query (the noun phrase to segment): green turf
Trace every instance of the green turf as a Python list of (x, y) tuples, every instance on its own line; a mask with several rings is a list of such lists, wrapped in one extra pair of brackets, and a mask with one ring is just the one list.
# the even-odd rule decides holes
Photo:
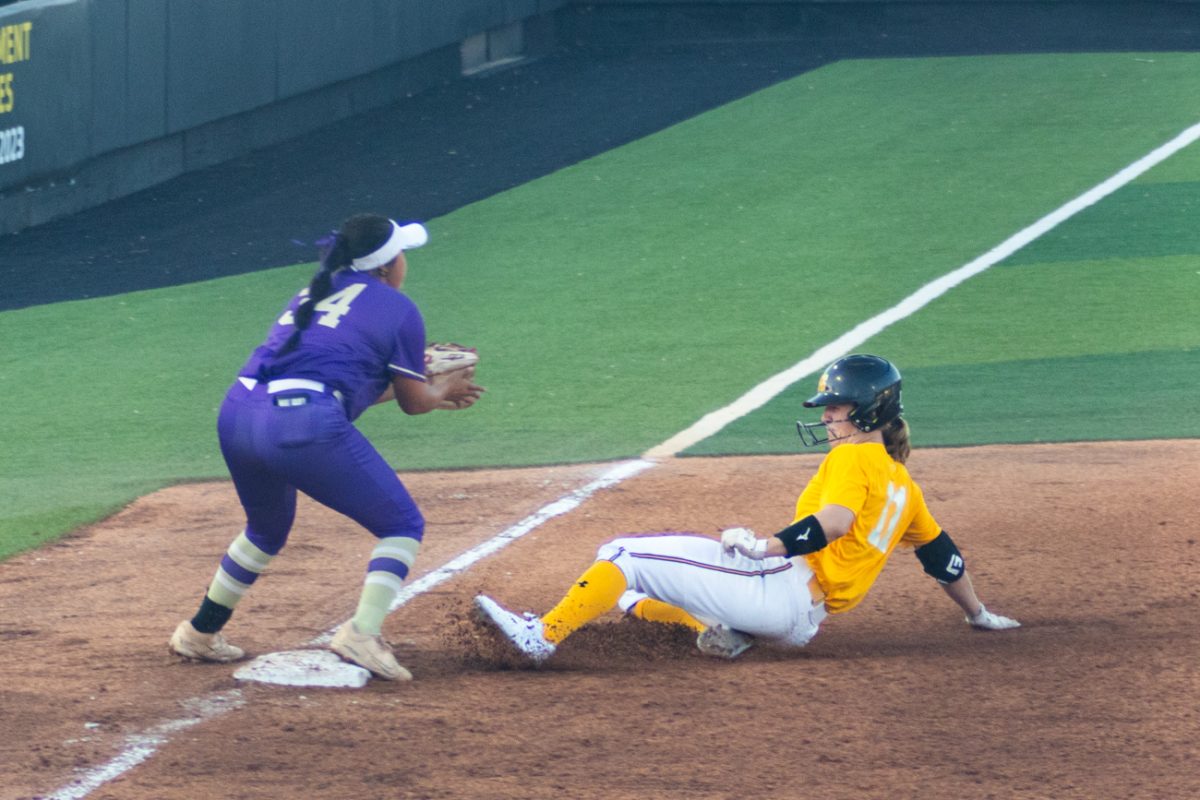
[[(1057, 262), (994, 267), (857, 348), (889, 357), (903, 368), (907, 415), (920, 435), (915, 443), (940, 445), (1200, 436), (1200, 415), (1185, 413), (1200, 392), (1200, 287), (1196, 256), (1157, 259)], [(792, 425), (797, 418), (815, 420), (818, 414), (800, 407), (815, 385), (816, 375), (788, 390), (756, 412), (688, 450), (688, 455), (791, 452), (797, 447)]]
[[(1191, 125), (1200, 88), (1200, 55), (1155, 53), (1152, 63), (1130, 54), (845, 61), (789, 81), (639, 141), (431, 222), (432, 244), (413, 255), (409, 290), (426, 312), (430, 335), (479, 345), (488, 396), (471, 412), (406, 418), (393, 408), (368, 411), (361, 426), (398, 469), (581, 461), (636, 456), (925, 283), (978, 255)], [(0, 427), (6, 450), (0, 473), (0, 553), (27, 547), (173, 481), (224, 477), (214, 435), (215, 408), (240, 362), (311, 268), (300, 266), (170, 289), (0, 314), (1, 370), (8, 408)], [(1127, 337), (1144, 353), (1189, 348), (1187, 253), (1148, 245), (1125, 252), (1150, 280), (1147, 285), (1107, 272), (1106, 252), (1090, 244), (1081, 261), (1006, 265), (977, 280), (1005, 274), (1013, 284), (978, 295), (962, 289), (928, 310), (941, 329), (899, 325), (893, 351), (905, 369), (1121, 354)], [(1078, 283), (1095, 284), (1094, 312), (1133, 321), (1109, 349), (1097, 348), (1102, 327), (1080, 312), (1031, 327), (1032, 306), (1052, 315), (1075, 309)], [(1173, 191), (1200, 179), (1189, 160), (1151, 191), (1169, 208)], [(1108, 228), (1142, 208), (1131, 193), (1125, 215), (1097, 206)], [(942, 304), (962, 317), (933, 313)]]
[(1140, 184), (1192, 182), (1200, 180), (1200, 148), (1192, 146), (1179, 152), (1157, 166), (1150, 172), (1138, 179)]
[[(1169, 437), (1200, 437), (1200, 417), (1179, 404), (1182, 397), (1195, 397), (1200, 385), (1200, 349), (1108, 354), (1007, 362), (984, 365), (951, 365), (911, 370), (912, 390), (907, 398), (913, 407), (913, 435), (918, 445), (970, 445), (1000, 442), (1044, 442), (1146, 439)], [(1155, 375), (1154, 380), (1137, 380), (1137, 375)]]
[(1137, 183), (1126, 186), (1101, 203), (1085, 210), (1068, 222), (1007, 259), (1005, 264), (1023, 264), (1043, 262), (1182, 255), (1194, 257), (1200, 250), (1200, 181), (1163, 183)]
[[(904, 369), (904, 398), (914, 447), (1108, 440), (1200, 437), (1200, 417), (1179, 404), (1182, 398), (1195, 397), (1200, 387), (1200, 353), (1200, 349), (1110, 354), (923, 367)], [(766, 454), (805, 452), (795, 430), (795, 420), (816, 421), (819, 413), (801, 408), (804, 399), (814, 393), (811, 386), (793, 385), (759, 413), (738, 421), (720, 434), (689, 450), (685, 455)], [(1149, 373), (1156, 379), (1137, 383), (1136, 376)]]

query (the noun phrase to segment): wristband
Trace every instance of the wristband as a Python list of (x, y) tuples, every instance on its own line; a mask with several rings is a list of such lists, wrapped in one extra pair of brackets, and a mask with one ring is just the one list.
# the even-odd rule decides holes
[(810, 515), (792, 524), (774, 536), (783, 542), (787, 557), (810, 554), (827, 546), (828, 540), (821, 524), (815, 515)]

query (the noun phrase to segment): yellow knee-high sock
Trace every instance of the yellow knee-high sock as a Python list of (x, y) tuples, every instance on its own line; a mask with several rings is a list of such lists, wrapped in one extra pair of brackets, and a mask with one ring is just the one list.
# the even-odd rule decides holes
[(684, 625), (700, 632), (706, 630), (708, 626), (698, 620), (683, 609), (659, 600), (647, 597), (638, 602), (629, 612), (635, 617), (652, 622)]
[(556, 644), (587, 623), (595, 619), (616, 605), (617, 601), (627, 588), (627, 582), (621, 570), (610, 561), (597, 561), (583, 573), (564, 597), (554, 608), (542, 617), (545, 638)]

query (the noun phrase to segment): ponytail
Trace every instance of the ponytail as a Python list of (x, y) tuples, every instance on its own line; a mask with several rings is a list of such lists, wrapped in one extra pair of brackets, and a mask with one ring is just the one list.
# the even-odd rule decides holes
[(307, 296), (301, 301), (294, 313), (295, 330), (276, 354), (276, 358), (288, 354), (298, 346), (303, 333), (311, 324), (317, 305), (333, 292), (333, 277), (336, 272), (351, 265), (354, 260), (374, 251), (389, 239), (394, 226), (390, 218), (376, 214), (357, 214), (345, 220), (339, 230), (317, 242), (321, 247), (319, 268), (309, 284)]
[(295, 330), (275, 356), (283, 356), (295, 349), (298, 345), (302, 334), (309, 326), (315, 313), (315, 306), (332, 293), (332, 277), (336, 271), (350, 264), (352, 260), (345, 236), (340, 232), (335, 231), (330, 238), (323, 239), (319, 269), (310, 281), (307, 295), (300, 303), (294, 313)]
[(892, 459), (897, 462), (902, 464), (906, 462), (911, 452), (909, 425), (902, 417), (897, 417), (882, 429), (885, 448)]
[(346, 239), (340, 232), (334, 232), (331, 240), (324, 240), (319, 269), (310, 282), (308, 294), (296, 310), (295, 317), (297, 333), (308, 328), (314, 315), (316, 306), (333, 292), (332, 277), (335, 272), (351, 263), (352, 258), (349, 254)]

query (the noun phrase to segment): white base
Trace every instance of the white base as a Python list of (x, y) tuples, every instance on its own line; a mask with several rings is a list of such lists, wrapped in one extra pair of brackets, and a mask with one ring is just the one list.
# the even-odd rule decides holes
[(360, 688), (366, 685), (370, 677), (370, 672), (363, 668), (343, 661), (331, 651), (307, 649), (272, 653), (261, 656), (235, 671), (233, 677), (238, 680), (293, 686)]

